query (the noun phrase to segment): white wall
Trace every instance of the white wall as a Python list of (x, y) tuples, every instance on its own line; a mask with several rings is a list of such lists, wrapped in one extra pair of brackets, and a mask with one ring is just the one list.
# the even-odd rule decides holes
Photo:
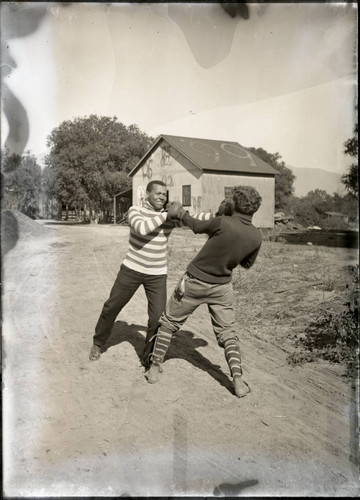
[(169, 194), (169, 201), (182, 201), (182, 185), (191, 185), (191, 206), (184, 207), (192, 214), (198, 211), (215, 212), (225, 195), (224, 187), (233, 187), (237, 185), (248, 185), (257, 189), (263, 200), (260, 208), (252, 220), (257, 227), (271, 228), (275, 225), (273, 220), (275, 201), (275, 182), (273, 177), (264, 177), (240, 175), (205, 174), (166, 142), (162, 141), (157, 148), (133, 177), (133, 205), (138, 205), (142, 203), (145, 197), (147, 183), (153, 180), (161, 180), (166, 183)]
[(139, 169), (133, 177), (133, 205), (141, 204), (145, 195), (146, 185), (153, 180), (161, 180), (166, 183), (169, 194), (169, 201), (182, 201), (182, 185), (191, 185), (191, 206), (185, 207), (191, 214), (197, 211), (197, 201), (201, 195), (202, 190), (201, 175), (201, 171), (189, 161), (166, 143), (163, 141), (148, 159), (144, 165)]
[(233, 187), (239, 185), (245, 185), (254, 187), (258, 191), (262, 198), (262, 204), (259, 209), (254, 215), (253, 220), (254, 225), (258, 227), (271, 228), (275, 225), (273, 220), (275, 203), (275, 180), (271, 177), (263, 177), (240, 175), (233, 175), (213, 174), (205, 173), (202, 177), (203, 189), (201, 201), (202, 210), (207, 211), (216, 211), (218, 206), (224, 198), (225, 194), (225, 187)]

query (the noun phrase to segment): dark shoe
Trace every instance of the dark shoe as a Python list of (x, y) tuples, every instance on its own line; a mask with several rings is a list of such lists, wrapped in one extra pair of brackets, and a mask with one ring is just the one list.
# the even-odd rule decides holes
[(153, 384), (159, 381), (160, 375), (160, 374), (162, 371), (159, 365), (155, 364), (151, 364), (150, 368), (149, 369), (145, 374), (145, 378), (147, 379), (148, 383)]
[(100, 358), (101, 354), (101, 348), (98, 346), (94, 344), (93, 345), (90, 350), (89, 359), (92, 361), (98, 360)]
[(234, 378), (234, 387), (236, 396), (240, 398), (245, 396), (250, 392), (250, 388), (248, 384), (242, 379), (243, 378), (239, 376)]

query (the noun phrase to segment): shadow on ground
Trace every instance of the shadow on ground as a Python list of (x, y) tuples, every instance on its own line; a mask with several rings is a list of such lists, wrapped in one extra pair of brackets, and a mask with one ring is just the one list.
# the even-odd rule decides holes
[(221, 484), (215, 488), (213, 492), (214, 496), (237, 497), (241, 493), (243, 489), (258, 485), (258, 480), (254, 479), (252, 480), (246, 480), (236, 484), (225, 483)]
[[(222, 386), (226, 388), (234, 396), (234, 391), (232, 382), (225, 373), (221, 370), (220, 366), (213, 363), (196, 350), (199, 347), (203, 347), (209, 344), (205, 340), (195, 337), (192, 332), (185, 330), (180, 330), (174, 335), (168, 352), (164, 362), (169, 359), (183, 359), (194, 366), (206, 372)], [(138, 325), (130, 325), (122, 321), (116, 321), (110, 336), (102, 351), (105, 352), (111, 347), (126, 341), (132, 345), (141, 363), (141, 361), (146, 338), (139, 332), (146, 332), (146, 327)]]

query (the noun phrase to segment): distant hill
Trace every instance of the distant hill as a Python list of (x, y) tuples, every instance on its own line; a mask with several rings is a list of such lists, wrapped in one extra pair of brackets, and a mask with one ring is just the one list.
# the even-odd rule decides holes
[(344, 186), (341, 182), (341, 175), (316, 168), (298, 168), (289, 166), (296, 177), (295, 182), (294, 180), (295, 195), (300, 197), (305, 195), (310, 191), (317, 189), (325, 190), (328, 194), (332, 195), (335, 192), (341, 195), (345, 194)]

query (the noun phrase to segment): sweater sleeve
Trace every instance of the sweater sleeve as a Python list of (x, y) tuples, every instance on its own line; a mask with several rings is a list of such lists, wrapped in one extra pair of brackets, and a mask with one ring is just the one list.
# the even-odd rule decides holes
[[(221, 217), (214, 217), (209, 220), (199, 220), (191, 216), (186, 212), (182, 218), (183, 223), (191, 229), (195, 234), (200, 233), (204, 233), (210, 235), (212, 234), (219, 228)], [(213, 215), (211, 214), (203, 214), (206, 215)]]
[(153, 217), (147, 217), (142, 214), (139, 207), (134, 206), (129, 209), (128, 216), (129, 224), (131, 228), (139, 234), (143, 236), (150, 234), (152, 232), (162, 224), (164, 223), (167, 217), (167, 212), (162, 212), (157, 215)]
[[(211, 220), (216, 217), (215, 214), (214, 214), (210, 212), (204, 213), (206, 212), (198, 212), (200, 213), (195, 213), (192, 217), (195, 219), (202, 221), (207, 221)], [(185, 214), (181, 220), (178, 220), (174, 219), (173, 224), (174, 222), (174, 227), (183, 227), (186, 225), (183, 221)]]
[(249, 269), (254, 264), (259, 252), (261, 245), (261, 243), (256, 250), (255, 250), (244, 258), (240, 263), (241, 266), (247, 269)]

